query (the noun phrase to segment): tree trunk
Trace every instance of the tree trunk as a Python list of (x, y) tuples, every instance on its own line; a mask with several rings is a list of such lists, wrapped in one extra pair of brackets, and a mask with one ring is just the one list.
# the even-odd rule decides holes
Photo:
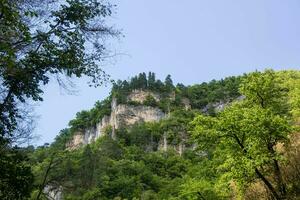
[[(260, 178), (270, 191), (275, 198), (277, 200), (279, 200), (284, 199), (280, 197), (273, 186), (260, 171), (256, 168), (255, 167), (255, 172), (259, 178)], [(248, 153), (243, 144), (240, 140), (236, 135), (233, 135), (236, 141), (241, 148), (243, 152), (247, 155)], [(248, 158), (252, 159), (254, 158), (250, 157)]]
[(281, 171), (277, 160), (274, 159), (273, 161), (274, 163), (274, 173), (277, 183), (282, 199), (285, 199), (287, 193), (285, 184), (283, 180)]
[(51, 159), (46, 171), (42, 184), (39, 186), (39, 190), (38, 194), (36, 198), (36, 200), (39, 200), (42, 193), (45, 187), (46, 183), (50, 170), (51, 170), (54, 158), (54, 154), (51, 158)]
[(280, 200), (282, 199), (277, 193), (275, 189), (269, 181), (262, 175), (260, 171), (259, 171), (256, 167), (255, 172), (258, 176), (264, 183), (270, 191), (272, 194), (276, 199), (276, 200)]

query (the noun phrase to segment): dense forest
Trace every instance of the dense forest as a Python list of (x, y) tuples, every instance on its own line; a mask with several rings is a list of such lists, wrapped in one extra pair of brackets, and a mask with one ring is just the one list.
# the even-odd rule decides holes
[[(39, 199), (46, 198), (45, 188), (59, 190), (63, 193), (63, 199), (207, 199), (298, 199), (300, 190), (299, 179), (299, 138), (297, 126), (299, 123), (300, 71), (283, 71), (275, 72), (271, 70), (263, 72), (254, 72), (238, 77), (231, 77), (216, 81), (189, 86), (178, 84), (174, 86), (169, 75), (164, 82), (150, 78), (156, 76), (151, 72), (147, 78), (144, 72), (128, 81), (118, 81), (114, 86), (110, 97), (101, 102), (97, 102), (92, 110), (79, 112), (74, 120), (70, 120), (70, 127), (61, 131), (52, 144), (23, 150), (29, 157), (29, 162), (33, 169), (35, 180), (35, 187), (31, 195), (31, 199), (36, 199), (39, 194)], [(71, 151), (66, 149), (66, 144), (74, 132), (94, 125), (103, 116), (109, 113), (109, 103), (113, 95), (118, 97), (120, 103), (135, 103), (125, 101), (130, 91), (139, 89), (152, 91), (162, 94), (162, 101), (168, 99), (169, 94), (175, 93), (176, 98), (169, 100), (171, 107), (168, 117), (158, 122), (141, 122), (128, 127), (124, 127), (117, 130), (117, 139), (113, 140), (109, 135), (100, 138), (95, 142)], [(171, 147), (184, 142), (186, 147), (181, 155), (174, 147), (166, 150), (159, 148), (161, 138), (166, 133), (168, 142)], [(216, 102), (226, 102), (225, 109), (212, 112), (203, 108)], [(191, 108), (187, 110), (180, 103), (179, 98), (189, 98), (191, 103)], [(163, 107), (159, 101), (149, 106)], [(160, 85), (157, 89), (153, 85)]]

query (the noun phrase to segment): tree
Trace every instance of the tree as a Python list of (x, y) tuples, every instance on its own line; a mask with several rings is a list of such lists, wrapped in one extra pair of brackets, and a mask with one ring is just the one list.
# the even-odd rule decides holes
[(299, 123), (300, 111), (300, 87), (299, 89), (300, 81), (300, 71), (292, 70), (288, 71), (283, 71), (277, 72), (278, 74), (278, 78), (281, 79), (282, 84), (286, 87), (284, 88), (289, 88), (288, 95), (288, 102), (291, 108), (290, 110), (290, 114), (292, 115), (295, 122), (297, 123), (297, 120)]
[[(213, 119), (209, 117), (198, 116), (194, 122), (201, 125), (196, 125), (196, 137), (203, 142), (212, 145), (218, 144), (219, 148), (218, 150), (223, 152), (225, 159), (223, 167), (231, 170), (228, 174), (242, 187), (254, 180), (254, 177), (261, 179), (268, 189), (271, 191), (275, 198), (280, 199), (286, 195), (286, 189), (279, 166), (279, 162), (283, 156), (276, 151), (274, 146), (280, 142), (283, 143), (287, 143), (287, 135), (292, 131), (287, 120), (262, 109), (258, 107), (250, 108), (242, 108), (239, 104), (227, 109), (220, 115), (218, 119)], [(271, 171), (275, 179), (273, 183), (272, 177), (268, 177)]]
[(13, 149), (9, 148), (5, 148), (1, 147), (0, 150), (0, 168), (1, 172), (0, 177), (0, 198), (4, 200), (21, 200), (29, 196), (32, 188), (33, 176), (30, 165), (26, 162), (27, 158), (22, 149), (14, 148)]
[[(24, 130), (21, 122), (28, 120), (22, 111), (27, 102), (37, 101), (41, 101), (43, 92), (42, 87), (49, 83), (50, 79), (55, 78), (61, 86), (65, 87), (64, 77), (69, 78), (87, 76), (91, 78), (90, 85), (98, 86), (109, 78), (100, 67), (99, 65), (108, 54), (105, 43), (108, 37), (116, 36), (120, 33), (105, 24), (106, 18), (112, 14), (113, 5), (99, 0), (67, 0), (63, 1), (55, 0), (1, 0), (0, 11), (0, 131), (0, 149), (10, 149), (12, 142), (15, 142)], [(5, 178), (6, 181), (1, 182), (1, 199), (18, 199), (20, 195), (26, 197), (31, 190), (23, 188), (31, 184), (24, 181), (24, 184), (16, 184), (16, 188), (10, 187), (10, 182), (19, 179), (31, 181), (28, 177), (31, 174), (20, 171), (14, 171), (13, 169), (18, 169), (19, 163), (25, 162), (26, 157), (11, 156), (10, 150), (4, 152), (0, 158), (0, 162), (3, 163), (2, 167), (10, 169), (13, 166), (9, 160), (13, 158), (16, 164)], [(6, 188), (12, 189), (9, 194), (5, 192)]]
[(151, 95), (147, 95), (146, 98), (143, 103), (144, 105), (149, 106), (156, 107), (158, 104), (155, 98)]
[(243, 101), (235, 103), (226, 109), (215, 118), (213, 117), (199, 115), (193, 122), (194, 128), (194, 136), (201, 147), (205, 149), (210, 146), (217, 146), (218, 155), (223, 155), (224, 164), (220, 167), (225, 170), (231, 169), (224, 174), (224, 177), (229, 177), (236, 181), (241, 189), (250, 183), (258, 179), (260, 179), (275, 199), (284, 199), (287, 195), (287, 191), (286, 184), (283, 179), (282, 171), (280, 166), (283, 156), (276, 148), (279, 143), (284, 144), (288, 143), (288, 135), (292, 133), (293, 129), (288, 117), (288, 106), (286, 96), (287, 89), (283, 88), (276, 74), (272, 70), (268, 70), (263, 73), (259, 72), (250, 73), (244, 80), (240, 90), (245, 97)]
[(165, 87), (166, 92), (171, 92), (174, 88), (173, 82), (171, 78), (171, 75), (167, 75), (166, 79), (165, 77), (165, 83), (164, 81)]
[(148, 88), (147, 87), (147, 78), (146, 73), (140, 73), (138, 77), (139, 88), (144, 89)]
[[(44, 199), (49, 195), (50, 190), (46, 191), (45, 188), (51, 188), (51, 190), (57, 190), (61, 187), (63, 182), (65, 178), (64, 175), (70, 175), (67, 173), (69, 169), (66, 167), (66, 163), (68, 163), (70, 156), (67, 151), (62, 150), (60, 146), (55, 144), (50, 146), (51, 147), (45, 146), (37, 147), (33, 154), (30, 155), (30, 159), (29, 163), (35, 163), (32, 166), (32, 171), (35, 176), (35, 181), (33, 185), (34, 189), (31, 195), (31, 199), (37, 200)], [(61, 140), (61, 138), (56, 138), (57, 140)], [(66, 131), (61, 131), (64, 132)]]
[(90, 147), (90, 145), (88, 145), (84, 147), (83, 152), (81, 156), (80, 163), (80, 168), (84, 170), (79, 171), (81, 172), (81, 186), (84, 188), (90, 188), (92, 185), (93, 181), (93, 177), (94, 173), (95, 165), (93, 157), (94, 156), (92, 151)]
[(148, 88), (151, 90), (155, 89), (155, 81), (156, 83), (155, 73), (151, 72), (149, 72), (148, 75)]
[(188, 178), (185, 183), (181, 185), (180, 197), (183, 199), (196, 200), (200, 200), (213, 199), (215, 200), (220, 199), (214, 190), (211, 182), (203, 180), (200, 179), (200, 180), (189, 178)]
[(173, 144), (177, 145), (184, 142), (187, 139), (188, 135), (188, 125), (190, 121), (195, 117), (194, 113), (189, 111), (181, 110), (177, 110), (171, 113), (169, 117), (161, 121), (160, 126), (160, 130), (165, 133), (169, 141)]
[(240, 91), (245, 97), (245, 103), (249, 106), (257, 105), (264, 109), (270, 110), (271, 111), (282, 116), (287, 116), (290, 108), (288, 102), (289, 102), (288, 97), (289, 88), (285, 87), (283, 84), (283, 80), (279, 78), (278, 74), (277, 74), (272, 70), (267, 70), (264, 72), (254, 72), (249, 74), (243, 79), (241, 84)]
[[(69, 0), (63, 1), (49, 0), (45, 1), (35, 0), (14, 1), (8, 0), (1, 1), (0, 16), (0, 80), (1, 84), (0, 111), (0, 136), (4, 137), (12, 133), (17, 125), (17, 119), (22, 115), (19, 111), (19, 105), (29, 100), (38, 101), (42, 100), (42, 86), (48, 83), (51, 77), (56, 78), (62, 84), (62, 75), (69, 77), (80, 77), (84, 75), (90, 77), (93, 84), (97, 86), (102, 83), (107, 77), (98, 64), (106, 57), (105, 39), (109, 36), (116, 36), (119, 32), (106, 25), (104, 20), (111, 15), (112, 11), (113, 5), (95, 0)], [(43, 22), (43, 26), (38, 25), (41, 21)]]

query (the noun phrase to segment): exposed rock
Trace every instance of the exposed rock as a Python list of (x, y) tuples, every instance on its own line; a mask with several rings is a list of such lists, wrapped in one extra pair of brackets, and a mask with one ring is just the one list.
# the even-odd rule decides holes
[(227, 106), (234, 101), (240, 101), (246, 98), (242, 95), (236, 98), (237, 99), (227, 101), (223, 101), (212, 103), (209, 104), (202, 109), (202, 112), (206, 113), (212, 108), (216, 113), (219, 112), (223, 111), (225, 108)]
[[(85, 131), (75, 133), (71, 141), (70, 140), (66, 146), (68, 150), (78, 149), (77, 148), (83, 145), (89, 144), (105, 134), (105, 129), (110, 126), (112, 127), (111, 135), (112, 139), (116, 139), (115, 130), (121, 127), (126, 126), (132, 125), (138, 122), (147, 122), (158, 121), (162, 119), (167, 116), (160, 109), (148, 106), (144, 106), (140, 105), (138, 106), (128, 105), (122, 104), (118, 105), (116, 99), (113, 97), (111, 105), (111, 116), (104, 116), (100, 122), (95, 125), (97, 126), (84, 130)], [(143, 98), (150, 94), (149, 92), (139, 91), (142, 93), (138, 96), (138, 91), (134, 91), (130, 98), (133, 100), (143, 100)], [(155, 98), (160, 98), (157, 96), (152, 96)], [(151, 94), (154, 95), (154, 93)]]
[[(100, 137), (104, 136), (106, 131), (108, 127), (111, 127), (111, 131), (110, 135), (112, 139), (116, 139), (115, 130), (121, 127), (125, 126), (129, 126), (139, 122), (148, 122), (159, 121), (164, 118), (168, 116), (158, 108), (148, 106), (138, 105), (138, 106), (123, 104), (117, 104), (117, 100), (113, 97), (111, 104), (111, 112), (110, 116), (104, 116), (101, 121), (97, 123), (95, 127), (91, 127), (85, 130), (76, 132), (73, 137), (71, 141), (66, 145), (67, 149), (71, 150), (79, 148), (80, 146), (92, 143)], [(131, 94), (127, 98), (128, 101), (133, 101), (143, 103), (149, 95), (153, 97), (156, 101), (162, 100), (161, 99), (160, 95), (149, 91), (137, 90), (133, 90)], [(206, 107), (201, 110), (208, 113), (211, 108), (216, 112), (221, 112), (230, 102), (221, 102), (223, 101), (207, 105)], [(167, 151), (168, 147), (168, 143), (165, 134), (159, 145), (159, 149)], [(191, 109), (190, 100), (186, 98), (182, 98), (182, 103), (187, 111), (188, 110)], [(181, 154), (185, 147), (180, 145), (175, 149)], [(175, 100), (175, 92), (169, 95), (170, 100)], [(244, 98), (242, 95), (241, 97), (237, 98), (238, 101)]]
[(80, 132), (76, 132), (73, 136), (72, 140), (71, 140), (66, 144), (66, 148), (69, 150), (73, 150), (78, 148), (84, 144), (84, 134)]
[(57, 188), (52, 186), (49, 186), (49, 185), (45, 187), (43, 192), (47, 195), (47, 199), (52, 200), (61, 200), (63, 199), (62, 194), (62, 187)]
[(183, 142), (181, 142), (178, 146), (178, 152), (181, 157), (185, 149), (185, 146)]
[(128, 94), (127, 100), (129, 101), (133, 101), (137, 102), (142, 103), (146, 100), (148, 96), (152, 96), (156, 101), (160, 101), (160, 95), (153, 92), (141, 90), (133, 90), (129, 96)]
[(181, 101), (185, 108), (185, 110), (190, 110), (191, 108), (190, 100), (187, 98), (183, 98)]
[(221, 102), (211, 103), (209, 104), (204, 107), (201, 111), (204, 113), (208, 113), (210, 111), (214, 111), (216, 113), (223, 111), (225, 108), (230, 102), (226, 102), (220, 101)]
[(165, 117), (165, 115), (160, 109), (148, 106), (140, 106), (122, 105), (118, 105), (115, 111), (114, 115), (112, 115), (113, 120), (111, 125), (115, 127), (117, 129), (122, 126), (126, 126), (135, 124), (136, 122), (140, 122), (144, 121), (145, 122), (158, 121)]
[(168, 144), (167, 137), (166, 133), (164, 133), (163, 138), (163, 150), (166, 151), (167, 151), (168, 147)]

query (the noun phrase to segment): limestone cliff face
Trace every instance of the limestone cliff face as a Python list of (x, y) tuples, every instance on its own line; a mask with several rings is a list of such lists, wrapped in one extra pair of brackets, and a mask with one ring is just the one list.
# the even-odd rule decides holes
[[(104, 116), (100, 122), (96, 124), (96, 126), (85, 130), (76, 132), (73, 137), (66, 146), (69, 150), (77, 149), (79, 147), (83, 145), (89, 144), (93, 142), (100, 137), (106, 135), (105, 131), (108, 127), (112, 127), (111, 136), (114, 140), (116, 137), (115, 130), (123, 126), (129, 126), (134, 124), (138, 122), (145, 122), (158, 121), (162, 119), (166, 116), (160, 109), (148, 106), (141, 106), (143, 105), (136, 106), (124, 104), (118, 104), (114, 97), (111, 104), (111, 112), (110, 116)], [(149, 92), (139, 91), (133, 91), (133, 93), (127, 98), (133, 101), (139, 101), (143, 102), (149, 94), (154, 96), (152, 97), (159, 99), (159, 96), (155, 96), (155, 93), (150, 94)]]
[(129, 101), (133, 101), (137, 102), (142, 103), (146, 100), (148, 96), (152, 96), (156, 101), (160, 101), (160, 95), (153, 92), (141, 90), (133, 90), (129, 96), (128, 94), (127, 100)]
[(89, 144), (93, 142), (98, 138), (104, 135), (105, 133), (105, 129), (110, 126), (111, 122), (111, 117), (107, 116), (104, 116), (100, 122), (96, 124), (96, 126), (95, 127), (91, 127), (88, 129), (80, 131), (78, 131), (74, 134), (72, 138), (66, 145), (67, 149), (72, 150), (76, 149), (82, 146), (83, 145)]
[(113, 120), (112, 126), (113, 126), (117, 129), (122, 126), (126, 126), (135, 124), (137, 122), (145, 122), (158, 121), (165, 117), (165, 115), (160, 109), (147, 106), (140, 106), (122, 105), (118, 105), (115, 111), (112, 116)]
[(83, 145), (84, 141), (84, 135), (80, 132), (76, 132), (73, 136), (72, 140), (71, 140), (66, 144), (67, 148), (67, 149), (72, 150), (76, 149), (82, 145)]
[(190, 110), (191, 108), (191, 104), (189, 99), (188, 98), (184, 98), (182, 99), (182, 103), (184, 106), (185, 110)]

